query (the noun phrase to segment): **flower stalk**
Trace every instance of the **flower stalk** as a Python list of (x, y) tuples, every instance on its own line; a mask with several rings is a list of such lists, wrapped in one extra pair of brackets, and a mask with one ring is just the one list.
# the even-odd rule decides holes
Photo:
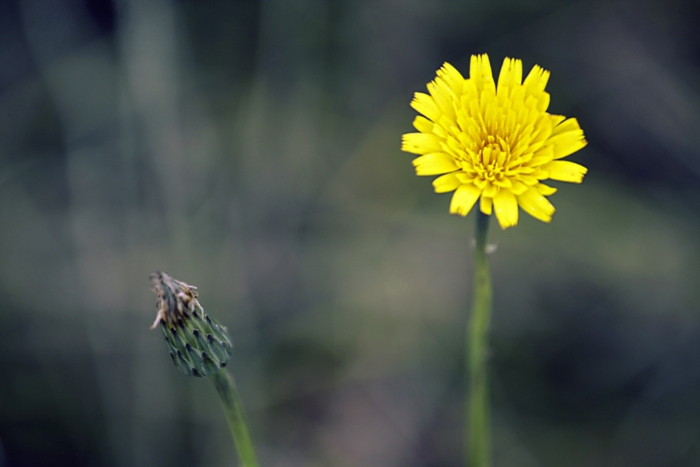
[(224, 368), (228, 363), (233, 351), (231, 340), (226, 328), (206, 313), (198, 301), (197, 288), (175, 279), (163, 272), (159, 271), (150, 275), (152, 289), (158, 298), (157, 305), (158, 314), (151, 329), (160, 326), (175, 366), (188, 376), (203, 377), (210, 377), (220, 397), (241, 462), (242, 467), (259, 467), (257, 457), (245, 414), (233, 380)]
[(221, 399), (238, 453), (243, 467), (258, 467), (258, 462), (252, 439), (245, 414), (232, 377), (223, 368), (212, 375), (212, 380)]
[(466, 366), (468, 381), (466, 401), (467, 424), (466, 441), (467, 451), (466, 458), (468, 467), (489, 467), (491, 463), (490, 440), (490, 432), (491, 428), (488, 375), (488, 335), (492, 304), (492, 294), (490, 274), (487, 252), (487, 234), (490, 217), (478, 211), (476, 221), (475, 268), (472, 311), (467, 331), (466, 347)]

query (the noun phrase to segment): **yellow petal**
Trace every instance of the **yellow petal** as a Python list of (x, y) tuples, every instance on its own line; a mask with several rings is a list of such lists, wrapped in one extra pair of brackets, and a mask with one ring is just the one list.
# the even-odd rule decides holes
[(554, 127), (550, 118), (547, 113), (542, 113), (537, 119), (535, 125), (535, 132), (533, 136), (532, 143), (544, 142), (550, 137)]
[(409, 133), (402, 135), (402, 151), (417, 154), (425, 154), (433, 152), (440, 152), (441, 149), (440, 140), (437, 136), (431, 134), (419, 133)]
[(530, 72), (523, 83), (527, 90), (529, 95), (536, 95), (544, 91), (550, 75), (550, 72), (537, 65), (535, 65)]
[(474, 183), (479, 189), (483, 190), (488, 184), (488, 182), (480, 177), (476, 178), (475, 177)]
[(412, 163), (416, 171), (416, 175), (423, 176), (444, 174), (446, 173), (455, 171), (459, 169), (450, 155), (443, 153), (430, 153), (419, 157), (413, 160)]
[(413, 125), (419, 132), (426, 133), (431, 133), (433, 129), (434, 124), (429, 120), (424, 117), (420, 116), (416, 116), (414, 120)]
[(445, 62), (441, 68), (436, 73), (438, 77), (442, 78), (455, 93), (460, 94), (462, 90), (464, 83), (465, 79), (457, 69), (449, 63)]
[(475, 176), (472, 174), (464, 171), (464, 168), (461, 172), (457, 172), (457, 177), (459, 181), (463, 184), (473, 184), (475, 180)]
[(549, 173), (549, 171), (539, 168), (531, 175), (539, 180), (544, 180), (550, 178)]
[(534, 153), (534, 157), (530, 161), (529, 165), (535, 167), (540, 166), (547, 163), (552, 161), (554, 156), (554, 150), (553, 146), (545, 146)]
[[(440, 123), (436, 122), (435, 122), (432, 129), (432, 133), (441, 138), (444, 139), (451, 137), (451, 136)], [(440, 121), (444, 116), (445, 115), (440, 115), (442, 116), (437, 120)], [(452, 125), (448, 122), (447, 128), (448, 128)]]
[(476, 202), (482, 192), (476, 186), (469, 184), (463, 184), (457, 188), (452, 198), (450, 206), (450, 214), (458, 214), (462, 216), (466, 216)]
[(587, 145), (587, 142), (582, 136), (577, 138), (572, 138), (568, 141), (564, 141), (554, 146), (554, 159), (560, 159), (568, 156), (577, 151), (581, 149)]
[(482, 196), (481, 198), (480, 207), (481, 212), (487, 215), (492, 215), (493, 198), (490, 198)]
[(470, 78), (474, 83), (478, 92), (481, 92), (485, 90), (490, 91), (495, 95), (495, 85), (489, 59), (487, 54), (482, 54), (480, 55), (472, 55), (470, 63)]
[(520, 175), (518, 179), (528, 186), (534, 186), (538, 184), (539, 180), (535, 177), (531, 175)]
[(557, 188), (552, 187), (545, 184), (540, 183), (533, 188), (537, 189), (542, 195), (546, 196), (550, 196), (555, 193), (556, 193), (557, 189)]
[(411, 103), (411, 107), (431, 120), (436, 121), (440, 115), (440, 111), (437, 105), (433, 99), (430, 95), (423, 93), (417, 92), (414, 94), (414, 98)]
[(460, 187), (460, 182), (454, 172), (449, 174), (443, 175), (435, 179), (432, 184), (436, 193), (442, 193), (449, 192), (455, 190), (459, 185)]
[(532, 188), (521, 195), (517, 197), (517, 202), (523, 210), (538, 220), (545, 222), (550, 222), (555, 211), (554, 207), (536, 188)]
[(537, 95), (537, 110), (541, 112), (542, 112), (546, 111), (549, 105), (550, 101), (550, 97), (549, 93), (543, 91)]
[(551, 179), (567, 182), (576, 183), (581, 183), (585, 174), (587, 173), (588, 169), (581, 165), (570, 161), (554, 161), (542, 166), (542, 168), (549, 171)]
[(522, 182), (518, 181), (513, 181), (513, 187), (509, 189), (515, 196), (519, 195), (523, 193), (529, 189), (529, 187)]
[(584, 134), (575, 118), (570, 118), (555, 127), (550, 138), (547, 142), (547, 145), (553, 147), (553, 159), (561, 159), (585, 147), (587, 143), (584, 137)]
[(493, 200), (496, 216), (502, 230), (516, 225), (518, 221), (518, 204), (515, 195), (507, 190), (501, 190), (494, 198)]
[(567, 119), (563, 116), (551, 116), (553, 117), (557, 117), (559, 121), (556, 122), (554, 128), (552, 132), (552, 136), (568, 132), (573, 131), (581, 130), (580, 126), (576, 118), (571, 118)]
[(511, 180), (507, 177), (500, 180), (496, 180), (495, 179), (494, 184), (500, 188), (504, 188), (508, 189), (512, 188), (513, 184)]
[(566, 119), (566, 117), (561, 115), (556, 115), (552, 114), (554, 115), (549, 115), (550, 118), (553, 126), (554, 128)]
[(510, 93), (509, 91), (515, 86), (521, 85), (522, 81), (522, 61), (517, 59), (505, 58), (499, 74), (497, 90), (498, 97), (507, 97)]
[(428, 83), (427, 88), (435, 103), (443, 115), (446, 115), (452, 119), (454, 118), (454, 114), (453, 99), (454, 93), (442, 79), (437, 79)]
[(499, 187), (493, 184), (489, 181), (487, 181), (487, 182), (484, 188), (483, 187), (483, 192), (486, 197), (490, 197), (492, 198), (496, 196), (496, 195), (499, 191)]

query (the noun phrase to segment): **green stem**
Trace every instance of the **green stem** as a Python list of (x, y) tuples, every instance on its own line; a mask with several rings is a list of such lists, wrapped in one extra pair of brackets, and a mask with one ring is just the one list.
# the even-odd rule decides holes
[(233, 380), (224, 368), (211, 375), (212, 379), (221, 399), (236, 446), (241, 463), (243, 467), (258, 467), (259, 465), (248, 426), (247, 420)]
[(489, 467), (491, 463), (490, 448), (490, 415), (487, 365), (488, 335), (492, 302), (492, 294), (489, 267), (486, 249), (489, 216), (485, 215), (477, 211), (475, 257), (475, 269), (472, 312), (467, 333), (466, 352), (466, 360), (468, 380), (467, 409), (467, 466), (472, 467)]

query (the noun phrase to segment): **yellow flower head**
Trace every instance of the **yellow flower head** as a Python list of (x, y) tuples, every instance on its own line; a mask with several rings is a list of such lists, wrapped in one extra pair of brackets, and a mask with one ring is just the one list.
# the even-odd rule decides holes
[(434, 190), (439, 193), (454, 191), (450, 207), (450, 213), (466, 216), (480, 197), (480, 210), (489, 216), (494, 209), (502, 230), (518, 223), (518, 207), (542, 222), (550, 222), (555, 209), (546, 197), (557, 190), (540, 182), (549, 179), (580, 184), (587, 169), (579, 164), (561, 160), (588, 144), (576, 119), (547, 113), (550, 97), (545, 89), (550, 73), (536, 65), (522, 82), (522, 61), (506, 58), (503, 63), (497, 85), (494, 81), (488, 55), (471, 56), (470, 76), (467, 80), (448, 62), (438, 71), (436, 79), (426, 86), (430, 94), (416, 93), (411, 106), (426, 117), (416, 116), (413, 125), (420, 132), (403, 134), (402, 151), (421, 155), (412, 161), (417, 175), (442, 175), (433, 181)]

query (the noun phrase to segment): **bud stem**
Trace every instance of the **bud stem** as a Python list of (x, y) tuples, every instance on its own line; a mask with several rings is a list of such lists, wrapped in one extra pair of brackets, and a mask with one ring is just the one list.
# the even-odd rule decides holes
[(221, 399), (238, 453), (242, 467), (258, 467), (259, 465), (244, 410), (240, 400), (232, 377), (227, 373), (225, 369), (221, 369), (211, 375), (212, 381), (218, 392)]

